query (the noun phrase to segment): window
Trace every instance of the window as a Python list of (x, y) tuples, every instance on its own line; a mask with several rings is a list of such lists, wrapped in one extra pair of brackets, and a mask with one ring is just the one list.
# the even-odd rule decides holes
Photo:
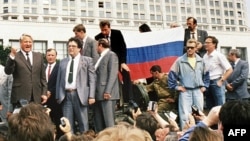
[(187, 13), (185, 11), (185, 7), (181, 7), (181, 13), (183, 14)]
[(122, 13), (121, 12), (117, 12), (117, 18), (122, 18)]
[(88, 1), (88, 6), (89, 8), (93, 8), (93, 1)]
[(86, 17), (87, 15), (87, 14), (86, 10), (81, 10), (81, 16)]
[(219, 1), (215, 1), (215, 7), (219, 7), (220, 5)]
[(8, 7), (4, 7), (3, 9), (3, 13), (8, 13)]
[(216, 10), (216, 15), (219, 16), (220, 16), (220, 10)]
[(235, 24), (234, 20), (231, 20), (231, 25), (234, 25)]
[(44, 8), (43, 10), (45, 15), (48, 15), (49, 13), (49, 9), (48, 8)]
[(134, 19), (138, 20), (139, 18), (138, 13), (134, 13)]
[(243, 25), (243, 21), (241, 20), (240, 19), (238, 23), (240, 24), (238, 25)]
[(198, 14), (202, 13), (200, 11), (200, 8), (196, 8), (196, 13)]
[(240, 54), (240, 58), (243, 60), (247, 61), (247, 48), (245, 47), (236, 47), (236, 48), (239, 52)]
[(210, 6), (214, 6), (214, 1), (212, 0), (209, 1)]
[(19, 40), (9, 40), (9, 45), (12, 46), (19, 47), (20, 45), (20, 44)]
[(29, 4), (29, 0), (24, 0), (24, 4)]
[(229, 11), (230, 15), (230, 16), (234, 16), (234, 12), (233, 11)]
[(237, 8), (240, 9), (241, 9), (241, 3), (237, 3)]
[(154, 14), (150, 14), (150, 20), (155, 20), (155, 15)]
[(46, 54), (44, 53), (46, 53), (47, 45), (47, 41), (34, 41), (33, 50), (39, 52)]
[(207, 23), (207, 18), (202, 18), (202, 22), (205, 23)]
[(242, 17), (242, 15), (241, 11), (239, 11), (237, 12), (238, 16), (238, 17)]
[(99, 9), (100, 8), (104, 8), (104, 3), (102, 2), (98, 2)]
[(229, 2), (229, 8), (233, 8), (233, 3), (231, 2)]
[(31, 11), (32, 9), (32, 14), (37, 14), (37, 8), (32, 8)]
[(173, 6), (172, 9), (172, 13), (176, 13), (176, 11), (177, 11), (175, 6)]
[(133, 10), (138, 10), (138, 5), (137, 4), (133, 4)]
[(17, 13), (17, 7), (12, 7), (12, 13)]
[(111, 12), (106, 12), (106, 16), (107, 18), (111, 18)]
[(225, 24), (229, 24), (229, 19), (225, 19)]
[(140, 19), (144, 20), (145, 18), (145, 14), (140, 14)]
[(8, 3), (8, 0), (4, 0), (4, 3)]
[(211, 20), (212, 24), (216, 24), (215, 18), (211, 18)]
[(59, 41), (54, 41), (54, 47), (57, 51), (57, 59), (62, 59), (67, 57), (67, 42)]
[(24, 7), (24, 12), (25, 14), (29, 13), (29, 7)]
[(229, 16), (228, 11), (225, 10), (224, 13), (225, 16), (228, 16), (228, 14)]
[(220, 51), (220, 52), (226, 56), (227, 57), (229, 53), (229, 51), (230, 51), (232, 47), (228, 46), (221, 46)]
[(217, 24), (221, 24), (221, 19), (217, 19)]
[(144, 4), (140, 4), (140, 10), (144, 10)]
[(128, 13), (124, 13), (123, 16), (124, 14), (124, 18), (128, 19)]
[(150, 11), (153, 12), (154, 12), (154, 5), (150, 5)]
[(202, 14), (206, 14), (206, 9), (202, 9)]
[(128, 10), (128, 4), (127, 3), (123, 3), (123, 8), (124, 10)]
[(187, 7), (187, 13), (190, 14), (191, 12), (191, 8)]
[(215, 13), (214, 9), (210, 9), (210, 13), (211, 15), (215, 15)]

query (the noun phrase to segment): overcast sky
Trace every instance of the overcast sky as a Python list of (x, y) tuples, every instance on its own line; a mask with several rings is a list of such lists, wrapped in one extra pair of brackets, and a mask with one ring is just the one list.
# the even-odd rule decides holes
[(247, 9), (248, 23), (248, 27), (250, 27), (250, 0), (246, 0), (247, 5)]

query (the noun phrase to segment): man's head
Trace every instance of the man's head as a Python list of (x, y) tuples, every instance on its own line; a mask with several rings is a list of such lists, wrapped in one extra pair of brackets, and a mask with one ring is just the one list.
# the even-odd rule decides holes
[(155, 131), (156, 141), (165, 141), (165, 138), (169, 132), (169, 128), (159, 128)]
[(52, 63), (56, 62), (57, 55), (57, 51), (55, 49), (51, 48), (50, 48), (46, 50), (46, 59), (49, 65), (50, 64), (54, 64)]
[(186, 22), (186, 26), (187, 25), (189, 30), (192, 31), (194, 31), (197, 25), (197, 20), (193, 17), (188, 17)]
[(80, 24), (76, 25), (73, 29), (74, 34), (75, 32), (75, 36), (81, 39), (84, 39), (86, 31), (86, 29), (83, 24)]
[(97, 45), (97, 51), (100, 55), (103, 51), (104, 50), (110, 47), (109, 42), (107, 39), (103, 38), (101, 39), (99, 39)]
[(232, 49), (229, 51), (228, 58), (230, 62), (235, 62), (239, 57), (240, 59), (240, 55), (241, 55), (239, 51), (236, 49)]
[(248, 101), (234, 100), (236, 101), (229, 101), (222, 105), (222, 106), (219, 113), (219, 118), (221, 125), (222, 130), (228, 131), (228, 129), (233, 129), (243, 127), (250, 127), (250, 102)]
[(205, 40), (205, 49), (209, 52), (211, 52), (217, 48), (218, 43), (218, 39), (216, 37), (212, 36), (207, 36)]
[(110, 23), (109, 21), (105, 20), (103, 21), (101, 21), (99, 25), (100, 29), (101, 29), (101, 33), (106, 37), (109, 36), (110, 32), (111, 32)]
[(31, 103), (26, 106), (22, 107), (19, 113), (14, 114), (10, 116), (8, 121), (9, 129), (8, 131), (9, 141), (54, 141), (55, 133), (55, 129), (53, 124), (48, 114), (45, 113), (45, 109), (42, 105), (38, 104)]
[(146, 32), (151, 32), (151, 31), (150, 27), (146, 24), (145, 23), (139, 26), (139, 30), (141, 33)]
[(33, 40), (31, 36), (27, 34), (22, 34), (19, 41), (20, 43), (21, 49), (25, 52), (27, 53), (31, 51), (32, 50)]
[(159, 65), (155, 65), (150, 68), (150, 72), (152, 76), (154, 79), (158, 79), (160, 76), (161, 71), (162, 73), (161, 68)]
[(191, 57), (195, 56), (195, 52), (197, 51), (197, 41), (194, 39), (189, 39), (186, 44), (187, 56)]
[(78, 55), (78, 52), (79, 54), (82, 48), (82, 42), (79, 38), (75, 37), (71, 37), (68, 41), (67, 43), (68, 49), (68, 54), (72, 57), (74, 57)]

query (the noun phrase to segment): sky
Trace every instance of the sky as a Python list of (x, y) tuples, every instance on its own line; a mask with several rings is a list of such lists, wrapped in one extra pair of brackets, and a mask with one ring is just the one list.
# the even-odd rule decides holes
[(246, 3), (247, 8), (247, 12), (248, 20), (248, 27), (250, 27), (250, 0), (246, 0), (247, 5)]

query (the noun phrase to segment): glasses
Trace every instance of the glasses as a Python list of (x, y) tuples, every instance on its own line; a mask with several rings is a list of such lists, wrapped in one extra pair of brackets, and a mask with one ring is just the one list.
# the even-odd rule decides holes
[(192, 46), (187, 46), (186, 48), (187, 50), (196, 48)]
[(206, 42), (203, 44), (208, 44), (213, 42)]
[(68, 48), (72, 47), (75, 48), (78, 46), (74, 45), (68, 45)]

